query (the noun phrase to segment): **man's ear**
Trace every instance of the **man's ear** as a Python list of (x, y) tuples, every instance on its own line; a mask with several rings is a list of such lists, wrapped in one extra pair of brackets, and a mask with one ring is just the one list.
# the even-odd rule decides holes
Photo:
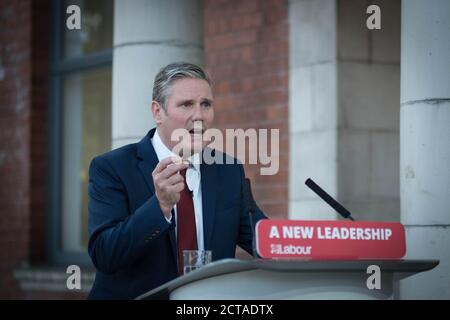
[(154, 120), (157, 125), (161, 123), (162, 121), (162, 114), (164, 111), (161, 105), (156, 101), (152, 101), (151, 109), (153, 117)]

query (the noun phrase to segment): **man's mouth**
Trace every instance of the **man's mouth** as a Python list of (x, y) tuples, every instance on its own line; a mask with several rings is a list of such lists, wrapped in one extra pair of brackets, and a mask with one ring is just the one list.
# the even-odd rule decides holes
[(192, 134), (196, 134), (203, 135), (205, 131), (205, 129), (193, 129), (189, 130), (189, 133)]

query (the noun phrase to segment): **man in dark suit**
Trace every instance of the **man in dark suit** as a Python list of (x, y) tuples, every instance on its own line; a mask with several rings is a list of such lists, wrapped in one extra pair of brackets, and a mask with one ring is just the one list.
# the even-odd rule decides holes
[[(201, 135), (212, 126), (214, 117), (213, 98), (210, 79), (200, 67), (187, 63), (175, 63), (165, 67), (156, 75), (153, 92), (152, 112), (156, 125), (140, 142), (122, 147), (94, 158), (91, 163), (89, 173), (89, 254), (97, 270), (95, 281), (89, 299), (132, 299), (182, 274), (181, 261), (182, 249), (203, 249), (212, 251), (212, 260), (235, 257), (236, 244), (252, 253), (252, 232), (242, 196), (242, 181), (245, 176), (242, 165), (235, 161), (231, 164), (224, 160), (227, 156), (215, 151), (215, 159), (223, 158), (222, 164), (217, 163), (207, 164), (199, 160), (207, 149)], [(185, 129), (189, 138), (181, 153), (173, 154), (178, 141), (172, 140), (172, 133), (179, 129)], [(254, 202), (254, 223), (266, 217)]]

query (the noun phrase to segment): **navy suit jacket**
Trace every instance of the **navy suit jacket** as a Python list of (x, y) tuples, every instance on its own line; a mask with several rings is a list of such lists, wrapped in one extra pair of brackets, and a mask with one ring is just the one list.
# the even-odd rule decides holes
[[(138, 143), (130, 144), (94, 158), (90, 164), (89, 175), (89, 254), (97, 270), (95, 281), (89, 299), (132, 299), (160, 285), (177, 277), (177, 248), (174, 223), (168, 223), (161, 210), (155, 194), (151, 173), (159, 162), (151, 141), (155, 129), (153, 129)], [(252, 248), (252, 234), (248, 214), (245, 210), (241, 192), (242, 179), (245, 175), (241, 164), (200, 164), (203, 212), (204, 238), (205, 250), (212, 250), (212, 261), (235, 256), (236, 244), (251, 254)], [(254, 223), (266, 217), (254, 202)]]

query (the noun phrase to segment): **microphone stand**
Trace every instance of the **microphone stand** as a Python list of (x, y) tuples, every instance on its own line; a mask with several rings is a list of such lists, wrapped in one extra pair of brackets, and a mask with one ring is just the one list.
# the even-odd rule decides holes
[(327, 203), (337, 212), (343, 217), (352, 221), (355, 221), (350, 212), (338, 202), (319, 186), (310, 178), (308, 178), (305, 182), (306, 185), (313, 191), (322, 199)]
[(244, 178), (242, 188), (243, 195), (246, 211), (248, 212), (249, 218), (252, 234), (252, 253), (254, 258), (256, 259), (258, 258), (256, 253), (255, 242), (254, 226), (253, 219), (253, 205), (254, 201), (253, 196), (251, 190), (251, 186), (250, 181), (248, 178)]

